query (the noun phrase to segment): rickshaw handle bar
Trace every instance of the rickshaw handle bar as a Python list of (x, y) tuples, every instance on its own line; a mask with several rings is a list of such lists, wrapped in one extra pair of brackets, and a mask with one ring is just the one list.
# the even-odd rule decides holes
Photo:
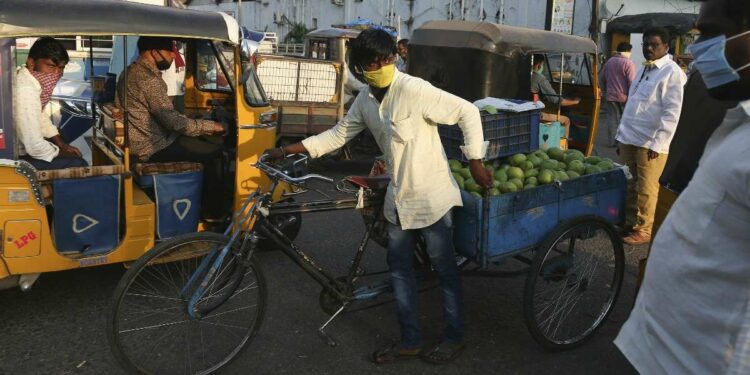
[[(291, 184), (299, 185), (304, 184), (307, 180), (316, 179), (322, 180), (328, 182), (333, 182), (333, 179), (319, 174), (309, 174), (296, 178), (288, 175), (282, 171), (265, 162), (268, 154), (263, 154), (253, 166), (261, 170), (269, 176), (267, 177), (279, 179)], [(295, 164), (309, 159), (306, 155), (302, 155), (302, 158), (295, 162)], [(288, 156), (301, 155), (299, 154), (294, 154)]]

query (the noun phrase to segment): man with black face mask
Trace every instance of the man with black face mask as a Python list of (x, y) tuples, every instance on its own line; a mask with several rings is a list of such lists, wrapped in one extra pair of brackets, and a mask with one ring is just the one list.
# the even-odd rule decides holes
[[(220, 170), (216, 163), (221, 151), (221, 146), (195, 138), (199, 136), (225, 133), (224, 125), (214, 121), (188, 118), (175, 109), (167, 93), (167, 87), (161, 76), (161, 72), (169, 68), (174, 60), (173, 40), (159, 37), (140, 37), (137, 43), (140, 57), (128, 67), (127, 84), (127, 103), (129, 114), (128, 131), (130, 152), (135, 162), (175, 162), (182, 161), (201, 162), (204, 167), (204, 190), (213, 193), (204, 195), (205, 216), (217, 218), (223, 214), (220, 199)], [(122, 107), (125, 88), (124, 82), (121, 78), (118, 83), (116, 105)]]
[(637, 371), (644, 374), (750, 374), (750, 244), (750, 120), (750, 69), (745, 69), (750, 61), (750, 2), (743, 0), (709, 0), (702, 7), (697, 24), (702, 36), (691, 48), (695, 68), (699, 70), (711, 95), (726, 100), (740, 100), (739, 105), (729, 111), (709, 140), (694, 176), (673, 206), (654, 239), (642, 287), (633, 310), (615, 342)]

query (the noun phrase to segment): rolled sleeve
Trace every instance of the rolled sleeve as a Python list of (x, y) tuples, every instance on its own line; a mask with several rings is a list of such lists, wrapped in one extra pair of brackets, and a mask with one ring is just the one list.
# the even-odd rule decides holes
[(423, 103), (427, 103), (423, 108), (423, 117), (437, 124), (451, 125), (456, 124), (461, 128), (464, 138), (464, 145), (460, 146), (461, 150), (469, 160), (476, 159), (484, 159), (488, 146), (488, 142), (484, 141), (483, 131), (480, 112), (478, 108), (469, 102), (459, 97), (439, 89), (426, 82), (422, 86), (418, 96)]

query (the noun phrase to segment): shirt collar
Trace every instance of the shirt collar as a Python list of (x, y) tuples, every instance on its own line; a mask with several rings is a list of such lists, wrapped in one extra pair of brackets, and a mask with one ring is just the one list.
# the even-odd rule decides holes
[(660, 69), (668, 63), (671, 59), (669, 54), (667, 54), (661, 58), (654, 61), (654, 65), (655, 65), (657, 69)]

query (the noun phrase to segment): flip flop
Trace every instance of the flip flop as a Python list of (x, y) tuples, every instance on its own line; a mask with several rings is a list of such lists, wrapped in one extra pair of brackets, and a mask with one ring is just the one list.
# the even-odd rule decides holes
[(394, 344), (390, 344), (372, 353), (370, 360), (375, 364), (379, 365), (397, 362), (407, 360), (419, 358), (422, 351), (418, 348), (414, 349), (408, 349), (402, 348), (399, 344), (395, 343)]
[(427, 362), (435, 364), (443, 365), (451, 363), (457, 358), (458, 358), (465, 348), (465, 343), (458, 343), (442, 342), (428, 351), (424, 352), (420, 355), (421, 359)]

